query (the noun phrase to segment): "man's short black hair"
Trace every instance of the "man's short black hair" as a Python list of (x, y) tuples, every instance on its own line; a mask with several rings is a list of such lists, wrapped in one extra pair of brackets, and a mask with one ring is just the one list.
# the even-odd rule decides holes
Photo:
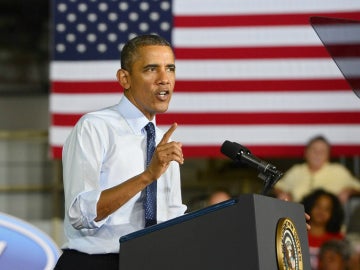
[(172, 48), (169, 42), (165, 39), (157, 35), (153, 34), (146, 34), (148, 35), (144, 35), (138, 36), (128, 41), (124, 46), (121, 52), (121, 68), (130, 72), (131, 70), (132, 65), (136, 58), (139, 49), (145, 46), (150, 46), (154, 45), (159, 46), (166, 46)]

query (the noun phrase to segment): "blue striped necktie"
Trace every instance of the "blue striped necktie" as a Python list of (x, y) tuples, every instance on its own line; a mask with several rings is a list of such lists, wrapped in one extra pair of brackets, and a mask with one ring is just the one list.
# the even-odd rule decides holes
[[(153, 225), (157, 223), (156, 217), (157, 213), (157, 206), (156, 208), (157, 202), (156, 194), (157, 192), (157, 180), (156, 180), (146, 187), (145, 192), (145, 196), (143, 204), (144, 205), (145, 217), (145, 227), (147, 227)], [(153, 153), (155, 149), (155, 128), (153, 123), (149, 122), (145, 127), (145, 128), (147, 135), (147, 155), (146, 166), (148, 166), (151, 160)]]

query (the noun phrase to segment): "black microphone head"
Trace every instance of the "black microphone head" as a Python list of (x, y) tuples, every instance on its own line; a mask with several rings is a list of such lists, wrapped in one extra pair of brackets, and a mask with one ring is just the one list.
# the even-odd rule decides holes
[(230, 158), (230, 159), (235, 160), (241, 149), (241, 145), (237, 144), (238, 143), (231, 142), (227, 140), (222, 144), (221, 149), (221, 153), (222, 153)]

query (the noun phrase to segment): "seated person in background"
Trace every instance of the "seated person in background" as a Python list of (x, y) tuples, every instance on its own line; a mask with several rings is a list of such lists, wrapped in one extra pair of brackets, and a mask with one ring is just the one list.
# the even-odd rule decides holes
[(330, 163), (330, 143), (322, 136), (316, 136), (310, 140), (306, 146), (304, 155), (305, 161), (304, 163), (295, 165), (289, 169), (274, 187), (275, 196), (280, 199), (298, 202), (306, 195), (316, 189), (322, 188), (338, 196), (341, 202), (345, 204), (351, 195), (360, 194), (360, 181), (354, 177), (346, 167), (338, 163)]
[(359, 265), (356, 261), (352, 260), (351, 261), (352, 253), (350, 244), (347, 241), (334, 239), (324, 242), (320, 249), (319, 254), (319, 265), (318, 270), (352, 270), (359, 269)]
[(314, 191), (305, 197), (301, 202), (304, 206), (305, 212), (310, 215), (310, 219), (309, 223), (311, 227), (308, 231), (309, 248), (310, 256), (310, 261), (312, 269), (317, 269), (319, 250), (323, 243), (331, 239), (344, 239), (344, 236), (341, 232), (341, 228), (343, 224), (344, 216), (344, 210), (337, 196), (324, 190), (319, 189)]
[(207, 206), (212, 205), (228, 200), (232, 198), (232, 197), (229, 191), (225, 188), (220, 187), (222, 188), (217, 188), (211, 192), (209, 196), (207, 202)]

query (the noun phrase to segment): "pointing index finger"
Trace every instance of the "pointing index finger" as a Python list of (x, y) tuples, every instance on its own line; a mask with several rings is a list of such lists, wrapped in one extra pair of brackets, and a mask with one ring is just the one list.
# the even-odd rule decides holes
[(164, 144), (168, 142), (171, 136), (177, 127), (177, 123), (173, 123), (166, 133), (164, 135), (159, 144)]

